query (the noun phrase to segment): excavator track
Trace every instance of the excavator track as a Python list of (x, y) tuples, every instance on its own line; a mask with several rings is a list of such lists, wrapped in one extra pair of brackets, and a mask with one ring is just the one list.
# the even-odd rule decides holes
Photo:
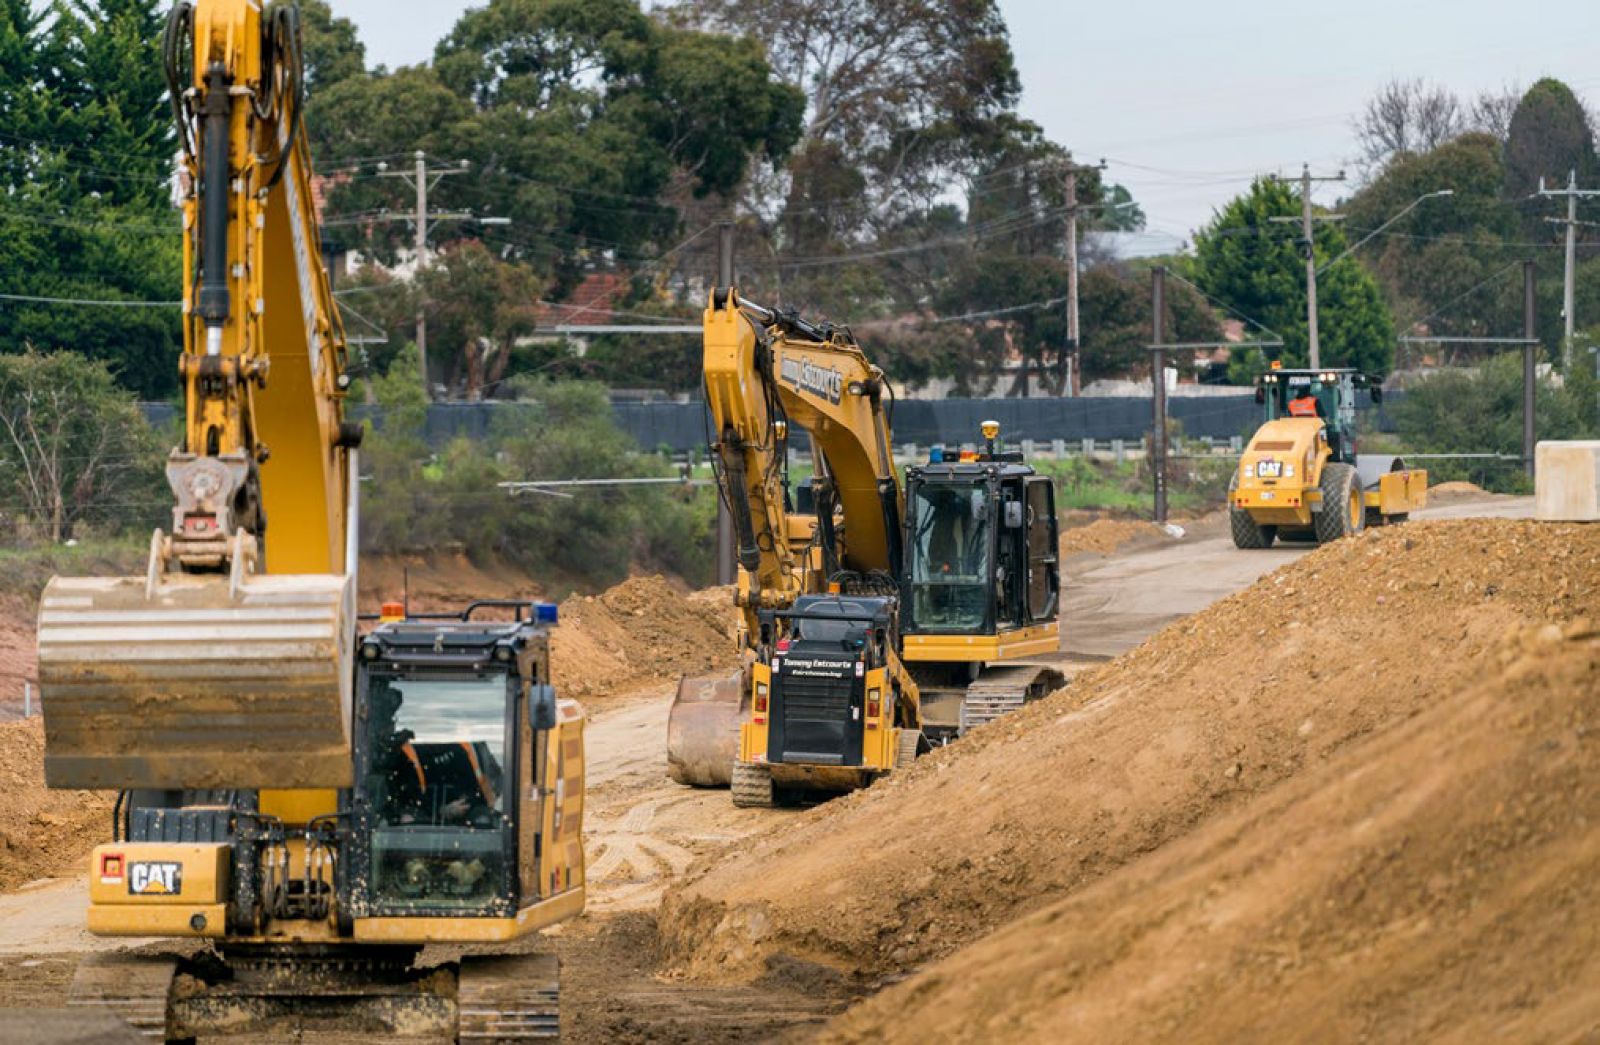
[(69, 991), (68, 1006), (108, 1011), (125, 1022), (144, 1038), (160, 1042), (168, 1040), (169, 997), (177, 969), (177, 960), (169, 957), (106, 953), (90, 955), (79, 964)]
[(960, 735), (1021, 709), (1026, 704), (1049, 694), (1064, 684), (1064, 676), (1057, 669), (1036, 665), (1017, 665), (985, 669), (981, 676), (967, 687), (960, 714)]
[(459, 1022), (458, 1041), (462, 1043), (501, 1043), (556, 1040), (560, 1035), (559, 1000), (559, 960), (552, 954), (508, 956), (468, 956), (461, 961), (458, 990)]

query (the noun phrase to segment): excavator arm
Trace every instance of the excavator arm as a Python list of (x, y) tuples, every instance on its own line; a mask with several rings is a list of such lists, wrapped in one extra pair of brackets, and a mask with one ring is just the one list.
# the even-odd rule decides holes
[[(739, 597), (752, 635), (759, 609), (788, 608), (799, 595), (820, 592), (841, 574), (891, 583), (900, 557), (902, 492), (894, 467), (884, 398), (890, 387), (881, 370), (869, 362), (846, 329), (811, 324), (793, 315), (739, 300), (736, 290), (715, 293), (704, 317), (706, 397), (717, 440), (713, 448), (719, 467), (719, 486), (734, 519), (739, 562), (751, 580)], [(782, 476), (791, 425), (809, 434), (813, 455), (817, 526), (823, 569), (815, 572), (796, 552), (790, 537), (797, 528), (785, 500)], [(841, 530), (835, 530), (835, 505), (849, 523)]]
[(165, 37), (165, 65), (183, 149), (184, 343), (179, 365), (185, 402), (182, 442), (170, 455), (166, 473), (175, 498), (170, 534), (157, 530), (143, 578), (55, 578), (42, 597), (39, 626), (40, 675), (47, 736), (46, 775), (53, 786), (112, 788), (346, 787), (350, 782), (350, 663), (354, 630), (354, 452), (361, 429), (343, 421), (345, 341), (320, 251), (303, 117), (304, 87), (296, 7), (243, 0), (202, 0), (174, 7)]

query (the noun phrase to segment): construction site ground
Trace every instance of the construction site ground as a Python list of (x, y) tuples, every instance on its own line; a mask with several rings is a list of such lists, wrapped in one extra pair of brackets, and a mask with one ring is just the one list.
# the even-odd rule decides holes
[[(588, 912), (530, 945), (562, 955), (564, 1037), (576, 1042), (895, 1038), (945, 1040), (1237, 1039), (1242, 1036), (1407, 1039), (1432, 1031), (1571, 1030), (1600, 1034), (1600, 1011), (1574, 984), (1600, 982), (1592, 927), (1560, 940), (1563, 914), (1596, 925), (1600, 838), (1591, 731), (1599, 709), (1560, 705), (1564, 690), (1596, 686), (1594, 625), (1600, 618), (1600, 528), (1536, 526), (1528, 500), (1465, 493), (1440, 498), (1424, 519), (1322, 550), (1293, 544), (1253, 553), (1234, 550), (1219, 517), (1187, 525), (1182, 535), (1135, 523), (1063, 542), (1067, 595), (1061, 663), (1074, 680), (1063, 692), (859, 794), (807, 810), (735, 810), (725, 792), (678, 788), (664, 776), (665, 719), (677, 677), (730, 662), (729, 592), (683, 594), (658, 579), (635, 580), (601, 597), (567, 600), (557, 668), (589, 708)], [(86, 886), (77, 872), (83, 852), (111, 829), (104, 796), (52, 795), (40, 787), (38, 720), (0, 725), (0, 766), (15, 807), (0, 817), (0, 1007), (58, 1008), (81, 954), (126, 945), (82, 932)], [(1450, 1022), (1449, 1002), (1522, 962), (1470, 1015), (1488, 1022)], [(1348, 992), (1351, 1005), (1306, 1024), (1319, 990)], [(1457, 947), (1481, 943), (1490, 956), (1477, 961)], [(1526, 916), (1532, 927), (1520, 937), (1506, 920)]]

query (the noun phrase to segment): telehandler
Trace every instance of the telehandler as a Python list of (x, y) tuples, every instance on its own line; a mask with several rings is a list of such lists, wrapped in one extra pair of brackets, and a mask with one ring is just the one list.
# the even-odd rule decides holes
[(1266, 549), (1277, 539), (1328, 542), (1359, 532), (1368, 525), (1398, 524), (1426, 505), (1428, 478), (1426, 471), (1409, 469), (1400, 457), (1357, 453), (1356, 391), (1366, 389), (1374, 402), (1381, 402), (1381, 383), (1353, 369), (1310, 370), (1282, 369), (1275, 361), (1270, 371), (1257, 379), (1255, 396), (1267, 416), (1245, 450), (1229, 488), (1230, 529), (1234, 543), (1240, 549)]
[(297, 7), (244, 0), (198, 0), (172, 9), (164, 56), (185, 166), (184, 439), (166, 466), (176, 502), (171, 533), (155, 532), (143, 577), (53, 579), (42, 596), (37, 637), (49, 785), (118, 791), (114, 838), (90, 857), (88, 930), (102, 937), (160, 937), (182, 950), (176, 957), (109, 951), (79, 965), (69, 1002), (114, 1010), (150, 1037), (169, 1041), (257, 1032), (290, 1035), (323, 1025), (358, 1036), (507, 1041), (553, 1037), (557, 1031), (555, 958), (474, 954), (430, 968), (414, 962), (424, 945), (504, 945), (583, 910), (584, 715), (550, 688), (549, 638), (554, 606), (477, 602), (450, 616), (408, 616), (394, 605), (362, 636), (355, 611), (360, 427), (345, 421), (346, 343), (320, 252), (304, 123), (304, 80)]

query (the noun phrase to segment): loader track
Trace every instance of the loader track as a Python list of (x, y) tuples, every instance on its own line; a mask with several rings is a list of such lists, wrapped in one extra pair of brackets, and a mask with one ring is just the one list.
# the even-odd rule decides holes
[(463, 1043), (543, 1041), (560, 1038), (559, 997), (559, 961), (554, 954), (508, 956), (468, 956), (461, 961), (458, 989), (459, 1023), (458, 1040)]
[(736, 762), (732, 772), (732, 796), (734, 805), (740, 807), (772, 807), (774, 803), (774, 791), (770, 770), (764, 765)]
[(1021, 709), (1027, 703), (1047, 695), (1062, 685), (1064, 681), (1062, 674), (1054, 668), (1031, 665), (1017, 665), (986, 669), (981, 676), (967, 687), (960, 713), (960, 735)]
[(167, 1040), (169, 997), (177, 969), (177, 960), (169, 957), (109, 953), (87, 956), (78, 966), (69, 993), (68, 1004), (72, 1007), (92, 1008), (111, 1012), (144, 1037), (156, 1041)]

